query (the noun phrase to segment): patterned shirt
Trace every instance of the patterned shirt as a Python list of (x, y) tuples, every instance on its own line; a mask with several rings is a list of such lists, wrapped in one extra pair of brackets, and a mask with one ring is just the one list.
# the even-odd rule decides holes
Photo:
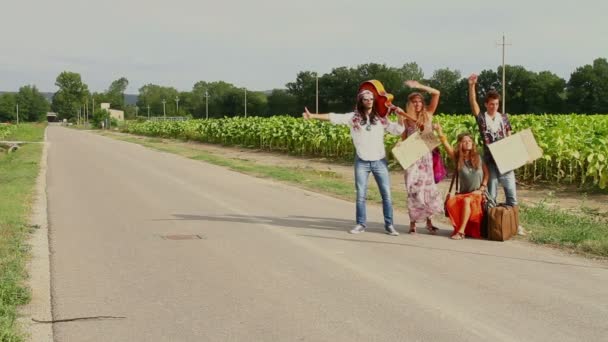
[[(484, 143), (484, 161), (489, 162), (494, 162), (488, 147), (487, 146), (508, 136), (508, 132), (513, 131), (507, 115), (505, 114), (496, 113), (495, 118), (490, 118), (487, 114), (487, 112), (481, 112), (476, 115), (476, 119), (482, 140)], [(488, 122), (488, 120), (493, 120), (493, 122)]]

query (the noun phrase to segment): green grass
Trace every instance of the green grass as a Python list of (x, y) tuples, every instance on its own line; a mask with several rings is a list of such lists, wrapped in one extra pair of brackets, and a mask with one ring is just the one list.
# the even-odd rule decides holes
[[(28, 222), (35, 184), (38, 174), (42, 148), (42, 144), (27, 144), (12, 154), (0, 153), (0, 341), (23, 341), (23, 336), (16, 324), (17, 312), (17, 307), (29, 303), (30, 295), (25, 283), (26, 276), (25, 263), (29, 255), (29, 248), (27, 244), (28, 234), (32, 228), (28, 226)], [(44, 134), (45, 125), (37, 124), (24, 124), (18, 126), (7, 140), (41, 141)]]
[(4, 140), (11, 141), (22, 141), (39, 142), (43, 140), (44, 136), (44, 130), (46, 126), (46, 123), (30, 123), (26, 124), (21, 124), (16, 127)]
[(531, 207), (522, 207), (521, 216), (522, 221), (529, 233), (528, 237), (531, 242), (569, 248), (578, 252), (603, 257), (608, 257), (608, 219), (599, 215), (595, 215), (588, 210), (583, 210), (584, 214), (572, 214), (556, 208), (550, 208), (544, 203), (540, 203), (539, 205)]
[[(111, 133), (102, 134), (120, 140), (136, 143), (157, 150), (177, 154), (189, 158), (206, 162), (258, 177), (269, 178), (304, 188), (313, 191), (320, 192), (355, 202), (355, 192), (352, 180), (345, 179), (333, 172), (321, 172), (311, 169), (264, 165), (241, 159), (224, 157), (185, 146), (177, 141), (173, 142), (155, 138), (139, 138), (134, 136), (118, 135)], [(569, 213), (541, 204), (533, 207), (527, 206), (521, 206), (521, 217), (522, 225), (529, 231), (528, 240), (534, 243), (543, 244), (566, 248), (588, 255), (604, 257), (608, 257), (608, 218), (594, 214), (591, 210), (586, 210), (584, 215)], [(394, 192), (392, 194), (394, 208), (405, 208), (408, 202), (405, 191)], [(374, 182), (370, 181), (368, 200), (373, 203), (381, 203), (381, 198)]]

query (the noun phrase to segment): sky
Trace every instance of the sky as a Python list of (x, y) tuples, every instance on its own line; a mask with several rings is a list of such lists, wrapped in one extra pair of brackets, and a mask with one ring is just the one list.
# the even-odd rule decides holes
[(316, 71), (321, 75), (341, 66), (353, 67), (366, 63), (380, 63), (396, 67), (415, 61), (430, 78), (434, 70), (442, 68), (458, 69), (463, 76), (486, 69), (494, 69), (502, 63), (502, 50), (498, 44), (506, 35), (506, 63), (523, 66), (532, 72), (548, 70), (567, 80), (573, 71), (599, 57), (608, 58), (608, 25), (604, 19), (608, 10), (608, 1), (583, 0), (563, 2), (545, 0), (509, 1), (452, 0), (432, 1), (384, 0), (259, 0), (255, 1), (237, 0), (210, 1), (206, 0), (52, 0), (0, 0), (2, 12), (0, 23), (0, 91), (16, 91), (21, 85), (34, 84), (42, 91), (56, 92), (55, 79), (61, 71), (78, 72), (91, 91), (105, 91), (113, 80), (124, 76), (130, 81), (126, 93), (136, 94), (141, 86), (151, 83), (189, 91), (197, 81), (224, 81), (253, 90), (284, 88), (286, 83), (294, 81), (299, 71)]

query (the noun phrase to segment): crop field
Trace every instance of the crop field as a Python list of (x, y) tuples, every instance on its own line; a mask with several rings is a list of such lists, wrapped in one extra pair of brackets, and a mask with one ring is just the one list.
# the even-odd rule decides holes
[[(123, 128), (126, 133), (166, 138), (173, 138), (228, 145), (235, 145), (265, 150), (278, 151), (295, 155), (329, 158), (339, 160), (352, 160), (354, 150), (348, 128), (314, 120), (306, 121), (302, 119), (285, 116), (277, 116), (269, 118), (251, 117), (246, 118), (240, 117), (207, 120), (127, 122)], [(517, 170), (518, 179), (528, 181), (545, 181), (575, 184), (579, 186), (592, 184), (603, 189), (608, 186), (608, 115), (511, 115), (510, 119), (515, 132), (527, 128), (531, 128), (538, 143), (545, 153), (542, 158)], [(458, 134), (464, 132), (472, 132), (479, 145), (480, 141), (474, 117), (470, 115), (436, 115), (436, 119), (443, 127), (444, 132), (453, 144)], [(398, 141), (399, 137), (387, 135), (385, 141), (387, 152)], [(388, 152), (389, 160), (393, 157)]]

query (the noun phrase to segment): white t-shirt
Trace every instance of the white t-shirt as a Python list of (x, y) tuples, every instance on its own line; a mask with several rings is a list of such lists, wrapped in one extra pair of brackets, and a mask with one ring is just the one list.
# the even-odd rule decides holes
[(371, 125), (369, 132), (364, 124), (357, 129), (353, 123), (354, 112), (344, 114), (329, 113), (329, 118), (331, 123), (348, 125), (350, 127), (351, 135), (356, 151), (357, 155), (361, 160), (368, 161), (377, 161), (386, 157), (384, 141), (384, 135), (385, 131), (394, 135), (401, 135), (406, 127), (387, 120), (386, 126), (378, 119), (375, 125)]

